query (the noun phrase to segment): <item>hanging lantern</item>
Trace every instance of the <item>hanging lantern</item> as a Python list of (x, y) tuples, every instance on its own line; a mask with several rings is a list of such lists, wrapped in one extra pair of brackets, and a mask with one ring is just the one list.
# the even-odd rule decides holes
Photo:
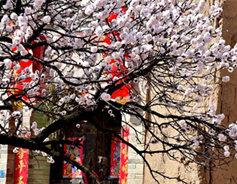
[[(13, 72), (13, 73), (15, 77), (14, 82), (9, 88), (9, 92), (8, 94), (9, 96), (13, 94), (19, 94), (19, 98), (21, 93), (22, 94), (24, 87), (23, 83), (24, 84), (29, 83), (33, 80), (29, 76), (30, 73), (26, 73), (24, 69), (28, 67), (32, 67), (32, 71), (35, 72), (36, 70), (41, 71), (43, 67), (42, 66), (38, 61), (26, 60), (21, 60), (20, 59), (19, 64), (21, 68), (16, 71)], [(45, 51), (45, 46), (39, 46), (33, 49), (33, 56), (40, 59), (43, 59), (44, 49)], [(21, 74), (26, 75), (24, 79), (16, 81), (15, 79)], [(41, 41), (43, 41), (47, 39), (43, 36), (41, 35), (37, 38)], [(22, 98), (26, 101), (29, 99), (25, 96), (22, 96)], [(17, 51), (17, 47), (15, 47), (11, 50), (14, 52)], [(38, 43), (35, 41), (31, 43), (33, 44)], [(12, 69), (14, 66), (14, 64), (12, 64)], [(27, 49), (28, 51), (30, 50), (28, 49)], [(12, 71), (13, 70), (9, 71), (12, 72)]]
[[(124, 76), (128, 73), (128, 69), (120, 59), (117, 60), (111, 60), (111, 62), (109, 63), (111, 66), (111, 70), (104, 74), (106, 75), (104, 76), (111, 75), (111, 80), (113, 80), (115, 76), (119, 78)], [(129, 91), (131, 90), (131, 86), (128, 84), (124, 84), (121, 88), (112, 93), (111, 97), (112, 99), (116, 99), (118, 103), (126, 103), (129, 99)], [(105, 44), (106, 42), (109, 46), (111, 43), (111, 39), (116, 39), (116, 41), (122, 41), (120, 37), (120, 33), (116, 31), (112, 31), (114, 32), (108, 34), (103, 37)], [(115, 14), (112, 12), (109, 17), (105, 20), (106, 23), (110, 23), (117, 18), (118, 14)], [(128, 53), (125, 53), (125, 57), (126, 59), (130, 59)], [(126, 78), (122, 80), (117, 82), (116, 85), (121, 84)], [(126, 9), (122, 8), (120, 9), (124, 12), (126, 12)], [(104, 57), (107, 55), (111, 54), (109, 53), (104, 53)]]
[[(44, 54), (45, 46), (39, 46), (33, 49), (33, 56), (40, 59), (43, 59)], [(41, 71), (42, 71), (43, 66), (42, 65), (40, 62), (34, 60), (33, 63), (32, 69), (34, 73), (36, 70)], [(46, 39), (46, 37), (42, 35), (41, 35), (37, 38), (41, 41), (45, 41)], [(37, 43), (36, 41), (32, 44)]]
[(32, 60), (26, 60), (28, 61), (21, 60), (19, 63), (19, 65), (23, 68), (29, 67), (32, 63)]

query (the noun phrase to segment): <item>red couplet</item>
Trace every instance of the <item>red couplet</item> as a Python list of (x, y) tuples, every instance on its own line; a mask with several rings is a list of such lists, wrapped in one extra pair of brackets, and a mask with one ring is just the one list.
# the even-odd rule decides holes
[[(128, 170), (128, 145), (125, 143), (121, 143), (120, 161), (120, 184), (127, 184)], [(123, 126), (121, 133), (122, 138), (126, 141), (129, 142), (129, 127), (127, 126)]]
[[(27, 184), (28, 172), (28, 164), (29, 150), (27, 149), (19, 148), (18, 152), (15, 155), (15, 161), (14, 180), (14, 184)], [(29, 137), (28, 134), (24, 137)]]

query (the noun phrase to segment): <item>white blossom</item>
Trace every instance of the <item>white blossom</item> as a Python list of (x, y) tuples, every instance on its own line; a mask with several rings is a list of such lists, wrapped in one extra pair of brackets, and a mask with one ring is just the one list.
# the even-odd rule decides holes
[(53, 158), (54, 157), (47, 157), (47, 162), (53, 164), (55, 162)]
[(230, 78), (229, 76), (226, 76), (222, 77), (222, 79), (223, 82), (227, 82), (231, 79)]
[(105, 93), (105, 92), (101, 94), (101, 99), (105, 101), (107, 101), (111, 100), (111, 96), (107, 93)]
[(6, 69), (10, 69), (12, 64), (12, 61), (9, 59), (4, 59), (4, 61), (3, 61), (6, 67)]
[(103, 31), (101, 27), (99, 26), (98, 26), (95, 31), (96, 36), (101, 37), (103, 36)]
[(230, 152), (228, 150), (224, 152), (224, 156), (227, 157), (231, 156), (230, 155)]
[(19, 111), (15, 111), (12, 113), (12, 117), (16, 119), (19, 119), (21, 116), (21, 112)]
[(42, 19), (42, 21), (46, 24), (47, 24), (51, 21), (51, 17), (47, 15), (48, 16), (44, 16)]
[(34, 7), (36, 9), (40, 9), (43, 4), (45, 1), (46, 0), (34, 0), (33, 8)]
[(13, 153), (18, 153), (19, 151), (19, 149), (20, 148), (16, 147), (13, 149)]
[(8, 24), (10, 20), (8, 16), (8, 15), (5, 14), (5, 16), (4, 14), (1, 20), (1, 23), (5, 25), (7, 25)]
[(97, 52), (98, 49), (97, 46), (92, 46), (91, 48), (91, 52)]
[(218, 136), (217, 136), (220, 142), (221, 141), (223, 141), (221, 142), (226, 141), (227, 137), (226, 136), (222, 134), (218, 134)]
[(13, 8), (13, 4), (12, 4), (11, 0), (7, 0), (6, 4), (4, 5), (3, 6), (4, 9), (9, 9)]
[(228, 145), (225, 145), (224, 148), (225, 151), (229, 151), (229, 149), (230, 149)]
[(186, 130), (187, 126), (187, 124), (185, 120), (180, 120), (179, 123), (180, 127), (185, 130)]
[(35, 130), (36, 128), (37, 130), (37, 122), (34, 121), (32, 124), (31, 129)]

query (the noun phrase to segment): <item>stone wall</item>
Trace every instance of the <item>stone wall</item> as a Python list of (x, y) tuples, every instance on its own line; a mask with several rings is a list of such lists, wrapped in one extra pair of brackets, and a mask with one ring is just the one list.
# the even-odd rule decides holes
[[(201, 182), (201, 178), (203, 178), (204, 173), (195, 163), (190, 161), (183, 156), (179, 154), (175, 153), (175, 155), (178, 160), (178, 161), (171, 160), (167, 155), (166, 153), (155, 153), (151, 155), (149, 154), (144, 155), (147, 161), (148, 161), (151, 168), (155, 171), (159, 172), (160, 174), (156, 174), (153, 172), (154, 176), (159, 182), (161, 184), (182, 184), (176, 179), (167, 179), (161, 176), (162, 173), (163, 174), (171, 178), (180, 176), (179, 177), (184, 180), (189, 184), (205, 184)], [(152, 184), (156, 183), (152, 177), (150, 173), (150, 171), (147, 166), (145, 166), (143, 183), (146, 184)], [(162, 145), (158, 142), (157, 142), (153, 144), (150, 144), (149, 149), (151, 151), (163, 150), (163, 149)], [(165, 133), (168, 135), (174, 135), (175, 131), (171, 128), (168, 127), (163, 133)], [(147, 132), (146, 142), (150, 141), (151, 139), (150, 140), (151, 135)], [(155, 109), (159, 112), (163, 111), (163, 109), (157, 109), (159, 108)], [(157, 122), (162, 121), (164, 120), (161, 120), (157, 119)], [(153, 130), (152, 126), (150, 129)], [(157, 135), (159, 134), (158, 132)]]
[[(237, 183), (237, 176), (236, 172), (237, 164), (237, 159), (229, 164), (222, 167), (215, 167), (210, 170), (201, 168), (194, 163), (186, 160), (186, 158), (181, 158), (179, 162), (172, 161), (164, 154), (156, 154), (152, 155), (146, 155), (146, 158), (150, 164), (152, 168), (159, 171), (161, 173), (171, 177), (174, 176), (179, 176), (183, 179), (189, 184), (233, 184)], [(222, 113), (226, 114), (225, 123), (227, 125), (237, 120), (237, 97), (236, 99), (237, 91), (237, 72), (231, 73), (231, 80), (230, 82), (215, 86), (215, 91), (211, 98), (204, 102), (203, 101), (204, 105), (212, 104), (216, 104), (218, 113)], [(237, 41), (237, 0), (220, 0), (223, 7), (223, 14), (221, 18), (215, 21), (216, 26), (222, 26), (223, 36), (227, 44), (234, 46)], [(154, 184), (155, 182), (150, 173), (147, 167), (145, 167), (144, 178), (143, 184)], [(176, 180), (164, 179), (163, 177), (157, 176), (161, 184), (175, 184), (182, 183)], [(203, 13), (207, 14), (209, 7), (216, 1), (212, 0), (206, 0), (206, 6)], [(159, 144), (153, 144), (150, 149), (153, 150), (162, 149)], [(223, 76), (227, 75), (227, 71), (222, 71), (219, 75)], [(156, 110), (159, 112), (164, 112), (164, 110), (157, 108)], [(150, 135), (147, 133), (146, 141), (150, 139)], [(211, 161), (208, 165), (212, 165)], [(172, 130), (167, 129), (168, 132)], [(159, 122), (159, 119), (156, 120)], [(172, 135), (172, 132), (169, 133)], [(178, 157), (181, 155), (177, 155)]]
[[(230, 73), (226, 71), (222, 71), (221, 76), (230, 75), (231, 79), (228, 83), (222, 83), (221, 85), (220, 92), (218, 98), (218, 111), (223, 113), (227, 116), (224, 120), (225, 125), (235, 122), (237, 119), (237, 71)], [(226, 41), (226, 43), (233, 47), (237, 42), (237, 0), (222, 0), (223, 12), (221, 20), (218, 25), (222, 27), (223, 37)], [(208, 184), (218, 184), (222, 183), (227, 184), (237, 184), (237, 176), (236, 172), (237, 164), (237, 158), (232, 161), (227, 165), (221, 166), (223, 167), (213, 168), (209, 173), (210, 178)]]

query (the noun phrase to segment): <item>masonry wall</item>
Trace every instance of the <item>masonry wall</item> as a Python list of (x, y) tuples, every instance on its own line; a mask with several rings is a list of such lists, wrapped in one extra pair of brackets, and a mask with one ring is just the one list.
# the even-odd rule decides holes
[[(185, 158), (181, 158), (179, 163), (172, 161), (164, 154), (150, 156), (152, 155), (146, 155), (146, 158), (149, 162), (153, 168), (169, 176), (179, 176), (187, 181), (188, 184), (237, 184), (237, 176), (236, 172), (237, 164), (237, 158), (227, 165), (220, 167), (212, 167), (210, 170), (199, 167), (195, 163), (187, 161)], [(231, 81), (227, 83), (223, 83), (216, 86), (215, 91), (211, 98), (203, 103), (208, 104), (216, 104), (217, 108), (217, 113), (223, 113), (227, 116), (224, 121), (226, 126), (227, 125), (234, 122), (237, 120), (237, 73), (236, 71), (230, 74), (226, 71), (222, 71), (219, 75), (223, 76), (230, 75)], [(215, 26), (221, 26), (223, 33), (223, 37), (226, 41), (226, 44), (229, 44), (233, 47), (237, 42), (237, 0), (219, 0), (220, 3), (222, 3), (223, 11), (222, 17), (215, 22)], [(151, 176), (148, 168), (145, 166), (144, 175), (144, 184), (155, 184), (154, 180)], [(175, 180), (166, 180), (162, 177), (158, 177), (160, 184), (177, 184), (182, 182)], [(212, 0), (206, 0), (205, 14), (207, 14), (209, 7), (216, 1)], [(156, 150), (161, 148), (159, 144), (151, 145), (151, 150)], [(164, 110), (157, 108), (156, 110), (159, 112), (164, 112)], [(150, 136), (148, 133), (146, 140), (149, 140)], [(212, 166), (212, 162), (208, 161), (208, 165)], [(167, 131), (170, 132), (169, 128)], [(172, 132), (169, 133), (172, 135)]]
[[(222, 71), (221, 76), (230, 75), (231, 79), (228, 83), (222, 83), (221, 85), (220, 92), (218, 98), (218, 111), (223, 113), (227, 116), (224, 120), (224, 124), (227, 125), (236, 121), (237, 119), (237, 71), (230, 73), (226, 71)], [(223, 12), (222, 17), (218, 23), (222, 28), (223, 36), (227, 43), (233, 47), (237, 42), (237, 0), (223, 0), (221, 1), (223, 8)], [(212, 171), (209, 171), (209, 180), (207, 184), (221, 184), (219, 183), (228, 184), (237, 184), (237, 176), (236, 172), (237, 164), (237, 159), (235, 159), (227, 165), (217, 168), (213, 168)]]
[[(128, 151), (128, 180), (127, 184), (142, 184), (143, 180), (143, 160), (140, 155), (139, 155), (131, 148), (129, 148)], [(143, 145), (144, 140), (143, 136), (139, 134), (137, 138), (137, 134), (133, 131), (135, 130), (130, 129), (129, 138), (129, 142), (134, 145), (137, 149), (141, 150), (144, 149), (144, 143)], [(133, 125), (136, 130), (140, 132), (144, 132), (144, 130), (141, 124), (137, 125)], [(138, 120), (134, 118), (133, 121), (140, 121)]]
[[(127, 184), (142, 184), (143, 180), (143, 176), (144, 176), (143, 172), (144, 168), (143, 161), (142, 157), (135, 152), (130, 146), (128, 149), (128, 175)], [(131, 128), (129, 128), (129, 143), (130, 143), (139, 150), (143, 150), (144, 148), (144, 134), (136, 134), (136, 132)], [(136, 129), (137, 132), (144, 132), (144, 129), (139, 119), (135, 118), (137, 117), (126, 115), (128, 116), (123, 117), (123, 119), (126, 123), (128, 121), (131, 125), (132, 127)]]
[[(31, 151), (30, 152), (29, 157), (28, 180), (28, 184), (49, 184), (50, 176), (50, 165), (47, 161), (46, 157), (43, 157), (41, 153), (38, 154)], [(33, 123), (31, 122), (36, 121), (38, 124), (38, 128), (45, 127), (46, 125), (42, 113), (32, 112), (34, 113), (30, 113), (30, 117), (28, 116), (30, 119), (27, 121)]]
[(50, 165), (51, 164), (47, 163), (46, 158), (45, 158), (41, 156), (35, 157), (30, 156), (29, 161), (29, 165), (28, 180), (28, 184), (49, 184), (50, 169)]

